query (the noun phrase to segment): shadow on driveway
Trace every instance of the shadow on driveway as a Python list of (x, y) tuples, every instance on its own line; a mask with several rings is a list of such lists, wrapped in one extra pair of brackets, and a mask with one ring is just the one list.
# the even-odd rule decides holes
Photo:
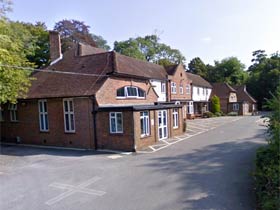
[(254, 209), (254, 197), (252, 172), (253, 168), (256, 149), (265, 143), (260, 140), (264, 138), (263, 135), (256, 135), (255, 137), (239, 140), (232, 140), (225, 143), (210, 145), (192, 151), (186, 154), (178, 155), (175, 154), (170, 157), (151, 158), (150, 160), (151, 164), (144, 165), (161, 172), (167, 177), (175, 174), (179, 176), (178, 181), (181, 186), (177, 189), (182, 195), (181, 201), (189, 208), (185, 209), (202, 210), (250, 210)]

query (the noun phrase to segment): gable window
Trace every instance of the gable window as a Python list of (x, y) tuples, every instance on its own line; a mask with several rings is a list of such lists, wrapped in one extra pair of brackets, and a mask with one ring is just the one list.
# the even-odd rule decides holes
[(75, 125), (74, 110), (74, 106), (73, 99), (63, 99), (64, 113), (64, 122), (65, 132), (70, 133), (74, 133), (75, 131)]
[(180, 94), (183, 94), (183, 86), (184, 85), (180, 84)]
[(48, 119), (47, 104), (47, 100), (39, 100), (38, 103), (39, 115), (39, 119), (40, 131), (48, 131), (49, 129)]
[(190, 94), (190, 85), (188, 83), (186, 86), (186, 94)]
[(150, 133), (150, 129), (149, 116), (149, 112), (147, 111), (143, 111), (145, 112), (140, 112), (140, 116), (141, 132), (141, 137), (148, 136)]
[(18, 120), (18, 117), (17, 104), (9, 104), (8, 107), (8, 109), (10, 113), (10, 121), (15, 122), (19, 121)]
[(177, 109), (173, 109), (173, 128), (178, 128), (178, 109), (176, 108)]
[(171, 93), (176, 94), (176, 83), (175, 82), (171, 82)]
[(236, 103), (234, 104), (233, 105), (233, 111), (238, 111), (239, 109), (239, 105), (240, 104)]
[(165, 82), (161, 82), (161, 93), (165, 93), (166, 91), (166, 83)]
[(110, 112), (110, 133), (123, 133), (123, 121), (122, 112)]
[(4, 110), (0, 105), (0, 122), (3, 122), (4, 120)]
[(117, 98), (145, 98), (145, 91), (137, 87), (133, 86), (128, 86), (120, 88), (117, 91)]

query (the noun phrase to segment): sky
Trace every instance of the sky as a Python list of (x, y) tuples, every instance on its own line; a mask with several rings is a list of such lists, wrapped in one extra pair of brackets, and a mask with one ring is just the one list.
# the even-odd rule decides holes
[(90, 28), (90, 32), (102, 36), (108, 43), (113, 48), (114, 41), (123, 41), (132, 37), (143, 36), (155, 33), (160, 36), (160, 41), (176, 49), (179, 49), (186, 58), (188, 62), (195, 57), (200, 57), (206, 63), (213, 64), (215, 60), (220, 60), (227, 57), (234, 56), (238, 57), (247, 67), (251, 64), (252, 52), (261, 49), (265, 50), (268, 55), (280, 50), (280, 0), (136, 0), (36, 0), (13, 0), (13, 11), (7, 15), (11, 20), (35, 23), (38, 21), (45, 22), (49, 30), (54, 28), (55, 23), (64, 19), (74, 19), (85, 22)]

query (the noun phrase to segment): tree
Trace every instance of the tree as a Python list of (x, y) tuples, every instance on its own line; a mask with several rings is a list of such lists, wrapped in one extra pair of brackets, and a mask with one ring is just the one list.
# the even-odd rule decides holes
[[(280, 82), (280, 56), (278, 52), (275, 53), (268, 57), (265, 55), (265, 51), (260, 51), (253, 51), (253, 57), (252, 61), (254, 62), (249, 68), (249, 78), (247, 82), (247, 89), (258, 102), (258, 109), (262, 109), (266, 99), (271, 99), (271, 93), (274, 94)], [(255, 52), (261, 52), (261, 57), (260, 54)]]
[(131, 38), (125, 41), (117, 42), (117, 40), (114, 44), (114, 49), (115, 51), (125, 55), (139, 59), (144, 60), (162, 65), (171, 64), (177, 64), (185, 61), (185, 58), (179, 50), (171, 48), (171, 47), (163, 43), (158, 42), (161, 41), (157, 35), (148, 35), (144, 37)]
[(0, 18), (5, 17), (6, 13), (12, 11), (12, 6), (11, 8), (12, 2), (11, 0), (0, 0)]
[(189, 70), (191, 73), (199, 75), (204, 78), (207, 78), (207, 67), (199, 57), (195, 57), (197, 58), (192, 59), (188, 65)]
[(218, 96), (214, 95), (211, 99), (211, 110), (214, 114), (216, 113), (220, 113), (220, 98)]
[(210, 82), (226, 82), (232, 85), (237, 85), (244, 84), (246, 81), (248, 76), (246, 71), (245, 70), (245, 65), (240, 62), (237, 57), (230, 57), (224, 59), (220, 61), (215, 61), (215, 64), (212, 69), (211, 67), (208, 71), (208, 75), (207, 77)]
[(85, 25), (85, 23), (84, 22), (76, 20), (70, 20), (64, 19), (64, 20), (57, 22), (54, 27), (54, 30), (59, 32), (61, 36), (62, 44), (62, 51), (64, 52), (76, 42), (82, 42), (86, 43), (95, 47), (97, 46), (89, 30), (91, 26)]
[(16, 101), (19, 96), (24, 97), (30, 85), (30, 71), (23, 70), (13, 66), (29, 67), (33, 67), (26, 57), (25, 50), (25, 44), (21, 36), (17, 36), (16, 31), (14, 27), (12, 27), (12, 23), (2, 17), (0, 20), (0, 94), (0, 105), (7, 102), (16, 103)]
[(110, 50), (110, 46), (108, 45), (106, 40), (101, 36), (93, 34), (91, 34), (92, 38), (96, 44), (98, 48), (101, 48), (108, 51)]

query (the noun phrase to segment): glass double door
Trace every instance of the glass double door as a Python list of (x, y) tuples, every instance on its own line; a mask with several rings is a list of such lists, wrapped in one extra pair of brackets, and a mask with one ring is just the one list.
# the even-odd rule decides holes
[(158, 126), (159, 140), (166, 139), (168, 136), (167, 118), (167, 110), (159, 110), (158, 113)]

